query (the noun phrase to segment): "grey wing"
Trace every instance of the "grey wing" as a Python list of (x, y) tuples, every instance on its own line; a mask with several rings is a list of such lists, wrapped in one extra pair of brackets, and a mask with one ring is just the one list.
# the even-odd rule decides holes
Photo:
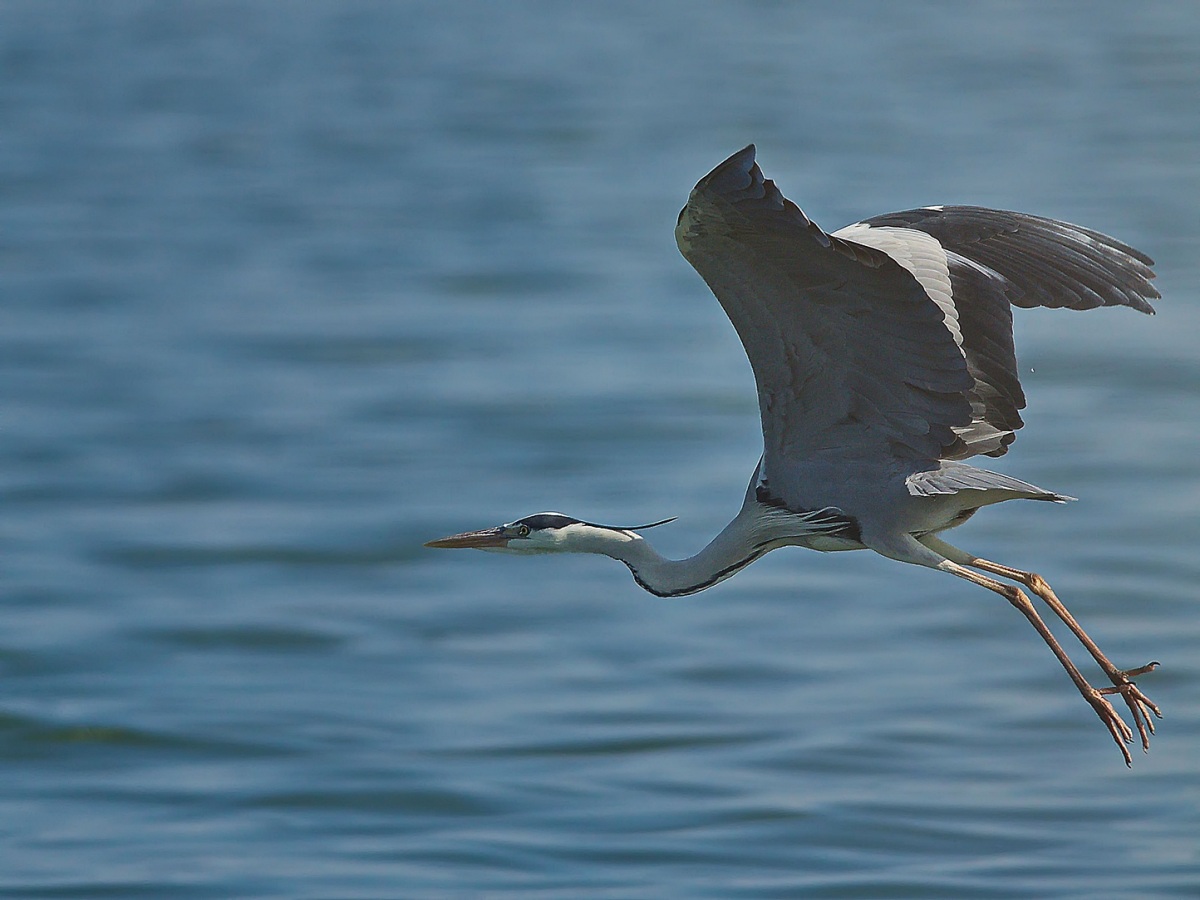
[(881, 215), (857, 224), (871, 228), (894, 227), (915, 230), (933, 237), (948, 253), (959, 255), (996, 276), (1011, 303), (1022, 308), (1045, 307), (1083, 310), (1104, 306), (1125, 305), (1151, 315), (1155, 312), (1149, 301), (1161, 297), (1153, 285), (1152, 258), (1105, 234), (1065, 222), (1027, 214), (969, 206), (931, 207)]
[(1148, 301), (1160, 296), (1151, 284), (1153, 260), (1138, 251), (1097, 231), (1037, 216), (970, 206), (927, 207), (883, 215), (840, 229), (833, 235), (882, 250), (911, 270), (933, 298), (957, 324), (962, 348), (974, 385), (969, 394), (973, 417), (970, 426), (955, 428), (970, 454), (1003, 455), (1023, 423), (1018, 411), (1025, 407), (1013, 344), (1011, 306), (1089, 309), (1101, 306), (1125, 305), (1149, 314), (1155, 312)]
[(804, 460), (829, 450), (863, 459), (936, 458), (964, 447), (954, 428), (970, 426), (972, 418), (967, 392), (975, 384), (945, 313), (907, 269), (880, 250), (827, 235), (784, 197), (756, 166), (753, 145), (726, 160), (697, 184), (680, 216), (675, 236), (683, 254), (710, 286), (740, 336), (756, 378), (764, 438), (764, 466), (771, 471), (773, 459)]

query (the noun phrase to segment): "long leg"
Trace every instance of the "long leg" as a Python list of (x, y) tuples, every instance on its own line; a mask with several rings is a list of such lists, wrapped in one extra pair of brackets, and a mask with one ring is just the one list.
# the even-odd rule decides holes
[[(882, 554), (891, 558), (944, 571), (986, 588), (1002, 596), (1027, 618), (1055, 655), (1085, 699), (1101, 719), (1121, 751), (1127, 766), (1132, 766), (1132, 758), (1125, 744), (1132, 741), (1133, 732), (1120, 717), (1101, 691), (1092, 687), (1073, 663), (1023, 591), (1014, 585), (1004, 583), (972, 570), (956, 560), (969, 558), (961, 551), (933, 538), (931, 547), (929, 537), (920, 541), (908, 535), (885, 535), (880, 538), (864, 534), (864, 543)], [(951, 556), (941, 552), (943, 547)]]
[(1162, 718), (1158, 707), (1138, 689), (1132, 678), (1147, 673), (1158, 666), (1157, 661), (1132, 670), (1121, 670), (1109, 660), (1056, 595), (1047, 582), (1038, 574), (1012, 568), (970, 555), (929, 534), (920, 540), (922, 544), (959, 565), (969, 566), (1023, 584), (1037, 595), (1067, 626), (1105, 672), (1114, 687), (1101, 689), (1104, 694), (1120, 693), (1130, 710), (1144, 750), (1149, 749), (1149, 736), (1154, 733), (1154, 726), (1149, 714)]

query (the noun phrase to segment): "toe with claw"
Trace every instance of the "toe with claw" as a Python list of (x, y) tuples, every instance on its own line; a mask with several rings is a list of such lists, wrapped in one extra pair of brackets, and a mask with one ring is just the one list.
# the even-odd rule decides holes
[(1085, 697), (1108, 729), (1110, 734), (1121, 751), (1127, 766), (1132, 766), (1132, 758), (1127, 746), (1133, 740), (1133, 732), (1120, 716), (1104, 695), (1109, 692), (1109, 689), (1092, 689)]
[[(1154, 734), (1155, 730), (1150, 713), (1158, 718), (1162, 717), (1161, 711), (1137, 686), (1131, 679), (1152, 671), (1159, 666), (1159, 662), (1153, 662), (1135, 669), (1112, 672), (1109, 677), (1114, 686), (1101, 689), (1097, 692), (1104, 695), (1120, 694), (1129, 708), (1138, 732), (1143, 750), (1148, 752), (1150, 735)], [(1131, 764), (1126, 751), (1127, 764)]]

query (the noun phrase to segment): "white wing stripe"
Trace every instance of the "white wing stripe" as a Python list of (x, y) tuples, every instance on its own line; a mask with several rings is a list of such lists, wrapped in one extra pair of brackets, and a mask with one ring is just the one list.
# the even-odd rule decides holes
[(914, 276), (928, 295), (942, 311), (945, 324), (961, 351), (963, 339), (959, 325), (958, 314), (953, 300), (947, 255), (940, 242), (925, 233), (911, 229), (890, 226), (874, 227), (864, 223), (855, 223), (833, 232), (834, 236), (882, 251)]

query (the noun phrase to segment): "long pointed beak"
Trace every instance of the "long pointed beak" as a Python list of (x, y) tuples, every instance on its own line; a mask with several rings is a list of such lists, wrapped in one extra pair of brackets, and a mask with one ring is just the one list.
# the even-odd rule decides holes
[(492, 528), (457, 534), (426, 542), (424, 546), (432, 548), (465, 548), (488, 549), (503, 548), (507, 547), (508, 539), (505, 535), (503, 527)]

